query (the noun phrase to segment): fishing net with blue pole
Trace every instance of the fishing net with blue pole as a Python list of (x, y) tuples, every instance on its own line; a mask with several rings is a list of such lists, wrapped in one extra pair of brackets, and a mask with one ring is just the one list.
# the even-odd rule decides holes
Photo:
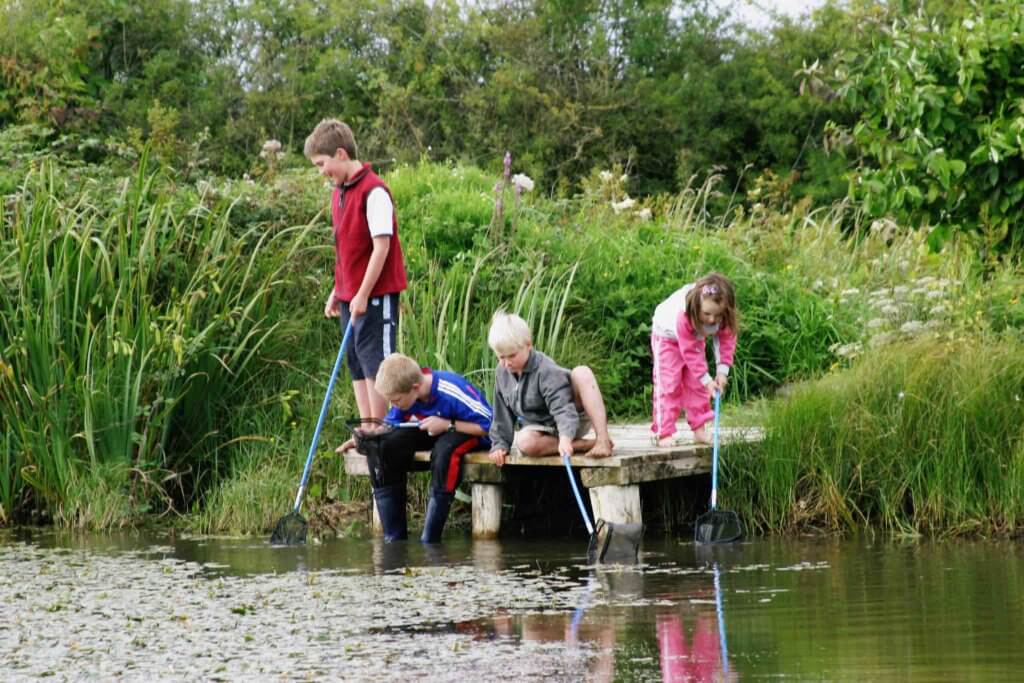
[(301, 505), (308, 482), (312, 464), (335, 384), (352, 331), (352, 323), (349, 319), (330, 377), (313, 437), (310, 446), (292, 511), (281, 518), (275, 526), (270, 539), (272, 545), (295, 545), (305, 543), (308, 529), (307, 522), (300, 512)]
[(730, 543), (738, 540), (742, 537), (744, 532), (742, 523), (735, 512), (728, 510), (721, 510), (717, 508), (717, 491), (719, 460), (720, 392), (716, 391), (714, 398), (714, 420), (713, 443), (712, 486), (710, 504), (710, 510), (699, 517), (695, 525), (695, 542), (702, 544)]
[(567, 471), (572, 490), (589, 535), (587, 555), (590, 563), (634, 563), (638, 561), (639, 548), (643, 534), (643, 524), (613, 523), (598, 518), (596, 527), (591, 523), (574, 477), (569, 453), (562, 453), (562, 459)]

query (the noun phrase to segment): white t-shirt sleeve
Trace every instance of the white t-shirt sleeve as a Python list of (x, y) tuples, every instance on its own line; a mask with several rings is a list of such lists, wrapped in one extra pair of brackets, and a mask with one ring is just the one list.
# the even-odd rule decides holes
[(378, 187), (370, 191), (367, 200), (367, 218), (371, 237), (388, 236), (393, 235), (393, 223), (394, 207), (390, 196), (384, 188)]

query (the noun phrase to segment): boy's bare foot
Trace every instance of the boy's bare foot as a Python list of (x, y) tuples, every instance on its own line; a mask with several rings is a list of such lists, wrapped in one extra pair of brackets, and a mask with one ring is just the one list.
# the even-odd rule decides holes
[(670, 435), (661, 438), (657, 440), (657, 446), (661, 448), (668, 448), (672, 447), (676, 445), (676, 439), (674, 435)]
[(350, 438), (341, 445), (335, 449), (335, 453), (342, 454), (351, 449), (355, 448), (355, 442), (354, 438)]
[(712, 439), (708, 434), (706, 429), (703, 426), (693, 430), (693, 438), (696, 443), (708, 444), (712, 444)]
[(594, 444), (586, 453), (587, 457), (598, 458), (610, 457), (614, 448), (614, 444), (609, 437), (604, 439), (597, 439)]

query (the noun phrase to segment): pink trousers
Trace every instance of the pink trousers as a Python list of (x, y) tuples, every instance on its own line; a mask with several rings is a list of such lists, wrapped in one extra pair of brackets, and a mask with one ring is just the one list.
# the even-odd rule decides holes
[(671, 436), (676, 432), (675, 424), (681, 412), (685, 410), (687, 422), (692, 429), (698, 429), (713, 419), (713, 412), (710, 406), (710, 394), (700, 381), (700, 376), (685, 365), (676, 340), (652, 334), (651, 340), (653, 357), (653, 419), (652, 430), (659, 439)]

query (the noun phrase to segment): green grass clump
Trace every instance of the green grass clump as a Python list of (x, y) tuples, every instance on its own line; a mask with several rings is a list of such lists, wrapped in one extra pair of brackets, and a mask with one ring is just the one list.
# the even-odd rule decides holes
[(272, 528), (277, 520), (292, 510), (301, 470), (295, 471), (294, 464), (296, 458), (270, 459), (255, 457), (250, 452), (231, 477), (211, 493), (206, 503), (191, 522), (192, 526), (202, 533), (220, 533), (241, 534)]
[(841, 532), (872, 525), (897, 534), (960, 535), (964, 534), (1005, 535), (1017, 533), (1024, 511), (1024, 345), (1017, 336), (955, 335), (877, 349), (848, 369), (795, 388), (791, 396), (774, 404), (767, 413), (767, 437), (763, 446), (731, 449), (726, 479), (727, 501), (761, 530), (816, 528)]

